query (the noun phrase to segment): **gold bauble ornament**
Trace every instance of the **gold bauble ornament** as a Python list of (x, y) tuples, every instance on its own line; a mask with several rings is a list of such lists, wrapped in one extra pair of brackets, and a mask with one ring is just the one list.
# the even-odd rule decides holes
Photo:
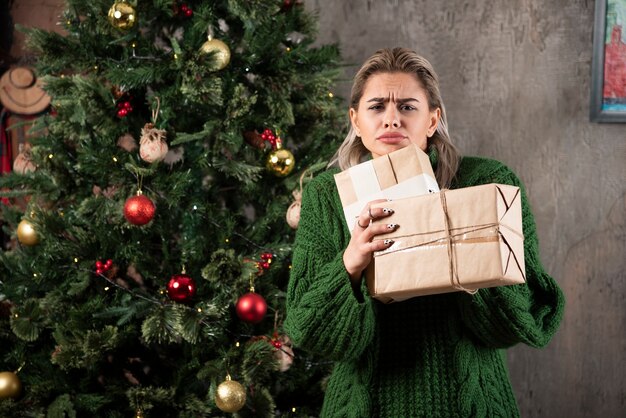
[(22, 391), (22, 384), (20, 380), (16, 374), (12, 372), (4, 371), (6, 372), (0, 372), (0, 400), (11, 398), (15, 398), (19, 397)]
[(244, 387), (239, 382), (231, 380), (230, 375), (227, 375), (225, 381), (220, 384), (217, 388), (215, 400), (217, 406), (221, 411), (232, 413), (239, 411), (245, 404), (246, 398), (246, 392)]
[(29, 246), (33, 246), (39, 244), (39, 237), (36, 231), (33, 226), (30, 222), (26, 220), (22, 220), (18, 225), (17, 230), (17, 236), (18, 240), (22, 245)]
[(202, 45), (200, 49), (200, 53), (204, 55), (213, 54), (212, 59), (213, 59), (211, 67), (211, 70), (216, 71), (220, 70), (224, 68), (229, 64), (231, 55), (229, 47), (221, 40), (209, 37), (209, 39)]
[(293, 155), (289, 150), (280, 147), (280, 142), (278, 142), (276, 149), (272, 150), (268, 155), (266, 161), (266, 168), (278, 177), (284, 177), (290, 174), (295, 166), (295, 159)]
[(111, 25), (116, 28), (122, 30), (129, 29), (134, 26), (136, 19), (136, 14), (135, 9), (124, 1), (116, 1), (109, 10), (108, 15), (108, 19)]

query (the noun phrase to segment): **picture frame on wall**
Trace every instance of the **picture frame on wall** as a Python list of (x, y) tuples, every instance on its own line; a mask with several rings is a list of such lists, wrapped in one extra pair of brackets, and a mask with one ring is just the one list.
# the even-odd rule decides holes
[(591, 84), (590, 118), (592, 122), (621, 122), (626, 123), (626, 0), (596, 0), (593, 48)]

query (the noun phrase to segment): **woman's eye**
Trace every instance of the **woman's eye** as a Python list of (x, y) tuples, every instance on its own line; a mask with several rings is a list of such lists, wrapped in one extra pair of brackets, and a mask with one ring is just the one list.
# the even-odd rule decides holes
[(385, 107), (381, 104), (376, 104), (371, 106), (368, 108), (371, 110), (381, 110)]
[(400, 106), (400, 110), (405, 111), (415, 110), (415, 108), (414, 106), (405, 104)]

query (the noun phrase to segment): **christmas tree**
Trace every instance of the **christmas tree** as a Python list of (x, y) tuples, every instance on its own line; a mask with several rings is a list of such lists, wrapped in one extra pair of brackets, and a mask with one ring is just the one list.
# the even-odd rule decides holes
[(3, 229), (12, 239), (0, 253), (0, 416), (23, 417), (45, 416), (182, 417), (224, 416), (233, 411), (240, 416), (312, 416), (320, 411), (324, 380), (331, 365), (292, 348), (281, 327), (285, 314), (285, 291), (289, 277), (291, 245), (299, 214), (298, 194), (303, 184), (326, 164), (342, 136), (345, 124), (340, 101), (330, 92), (339, 73), (339, 54), (337, 46), (313, 47), (317, 22), (297, 1), (281, 0), (127, 0), (68, 0), (61, 21), (67, 35), (26, 28), (30, 48), (37, 53), (36, 70), (52, 100), (50, 110), (38, 118), (30, 132), (35, 134), (27, 166), (0, 179), (0, 196), (10, 200), (2, 206)]

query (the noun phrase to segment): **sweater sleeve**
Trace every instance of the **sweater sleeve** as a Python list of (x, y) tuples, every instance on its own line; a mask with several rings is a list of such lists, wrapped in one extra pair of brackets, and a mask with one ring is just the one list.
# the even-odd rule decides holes
[(343, 214), (333, 210), (331, 184), (313, 181), (305, 188), (302, 199), (301, 216), (297, 232), (293, 254), (291, 275), (288, 287), (285, 328), (295, 345), (333, 360), (348, 360), (357, 358), (372, 341), (375, 328), (374, 308), (372, 300), (355, 292), (343, 263)]
[(505, 348), (521, 342), (533, 347), (544, 347), (556, 332), (562, 318), (564, 307), (564, 297), (558, 285), (545, 271), (540, 259), (535, 223), (523, 185), (516, 175), (505, 166), (501, 166), (493, 180), (498, 183), (509, 184), (520, 187), (522, 202), (522, 210), (524, 241), (524, 251), (526, 270), (526, 284), (480, 289), (474, 296), (460, 292), (458, 300), (463, 322), (473, 335), (486, 345), (495, 348)]

